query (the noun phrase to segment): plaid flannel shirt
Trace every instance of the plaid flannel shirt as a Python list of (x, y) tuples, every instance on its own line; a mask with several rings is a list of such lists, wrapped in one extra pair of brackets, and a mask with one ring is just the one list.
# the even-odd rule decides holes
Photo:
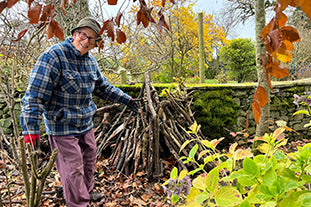
[(107, 99), (113, 102), (128, 104), (131, 97), (119, 89), (110, 84), (100, 71), (98, 64), (94, 57), (88, 53), (82, 56), (79, 51), (72, 44), (72, 36), (63, 42), (53, 46), (41, 55), (35, 65), (31, 73), (27, 89), (22, 101), (24, 106), (21, 112), (20, 123), (24, 134), (40, 134), (39, 127), (43, 114), (46, 131), (49, 135), (74, 135), (83, 134), (90, 130), (93, 126), (92, 118), (96, 111), (96, 106), (92, 100), (92, 94), (93, 94), (103, 99)]

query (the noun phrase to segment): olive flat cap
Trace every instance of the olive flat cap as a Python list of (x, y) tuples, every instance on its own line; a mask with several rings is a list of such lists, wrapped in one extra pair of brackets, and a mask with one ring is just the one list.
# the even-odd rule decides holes
[(74, 31), (80, 28), (87, 27), (88, 27), (95, 31), (98, 36), (101, 29), (101, 26), (100, 25), (96, 20), (91, 17), (86, 17), (82, 19), (81, 19), (78, 24), (77, 27), (72, 30), (71, 33), (73, 36)]

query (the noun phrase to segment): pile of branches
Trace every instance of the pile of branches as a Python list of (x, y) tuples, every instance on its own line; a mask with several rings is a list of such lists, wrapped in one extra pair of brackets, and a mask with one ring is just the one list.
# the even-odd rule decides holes
[(112, 117), (112, 112), (121, 107), (119, 103), (99, 108), (96, 115), (102, 117), (102, 123), (94, 130), (98, 147), (97, 154), (98, 158), (108, 154), (111, 167), (117, 171), (128, 175), (139, 172), (144, 172), (151, 178), (159, 178), (163, 176), (163, 168), (162, 155), (169, 153), (176, 161), (181, 169), (189, 169), (189, 167), (195, 167), (191, 163), (186, 166), (180, 159), (181, 156), (189, 156), (189, 153), (194, 144), (193, 141), (181, 150), (182, 145), (188, 140), (198, 139), (196, 138), (205, 139), (200, 130), (195, 136), (188, 132), (191, 125), (195, 123), (195, 119), (190, 107), (193, 100), (191, 96), (194, 91), (188, 92), (186, 88), (183, 84), (179, 84), (181, 90), (179, 95), (171, 93), (169, 90), (165, 90), (166, 96), (160, 97), (151, 82), (148, 73), (145, 73), (145, 80), (139, 95), (137, 98), (141, 100), (140, 103), (141, 108), (138, 113), (130, 112), (129, 114), (126, 106)]

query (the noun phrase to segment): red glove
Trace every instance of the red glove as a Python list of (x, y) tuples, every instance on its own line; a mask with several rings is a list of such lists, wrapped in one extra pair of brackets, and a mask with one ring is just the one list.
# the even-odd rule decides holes
[(40, 141), (40, 139), (39, 134), (26, 134), (25, 136), (24, 134), (25, 144), (30, 143), (34, 146), (36, 143), (36, 139), (38, 139), (38, 144)]

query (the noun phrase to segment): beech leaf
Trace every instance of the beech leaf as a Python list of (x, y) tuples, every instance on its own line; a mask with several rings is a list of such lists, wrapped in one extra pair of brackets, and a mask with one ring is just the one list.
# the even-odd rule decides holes
[(0, 1), (0, 13), (7, 7), (8, 3), (6, 1), (2, 1), (1, 3)]
[(116, 5), (118, 0), (108, 0), (108, 5)]
[(117, 16), (115, 20), (116, 25), (119, 27), (120, 27), (120, 22), (123, 14), (120, 12), (117, 14)]
[(12, 8), (19, 0), (10, 0), (7, 2), (7, 6), (8, 8)]
[(28, 16), (30, 25), (31, 24), (37, 24), (39, 21), (40, 13), (41, 15), (42, 5), (40, 4), (38, 4), (28, 10)]
[(252, 109), (254, 117), (255, 120), (258, 125), (259, 123), (259, 122), (261, 115), (261, 109), (257, 100), (254, 99), (253, 103), (252, 104)]
[(303, 11), (309, 18), (311, 22), (311, 1), (309, 0), (299, 0), (299, 4), (302, 11)]
[(24, 29), (26, 30), (21, 31), (18, 35), (17, 39), (12, 40), (13, 42), (17, 42), (18, 41), (25, 35), (28, 30), (29, 29)]
[(116, 30), (117, 39), (116, 39), (119, 44), (121, 44), (125, 42), (127, 38), (126, 39), (126, 34), (122, 31), (119, 29)]

